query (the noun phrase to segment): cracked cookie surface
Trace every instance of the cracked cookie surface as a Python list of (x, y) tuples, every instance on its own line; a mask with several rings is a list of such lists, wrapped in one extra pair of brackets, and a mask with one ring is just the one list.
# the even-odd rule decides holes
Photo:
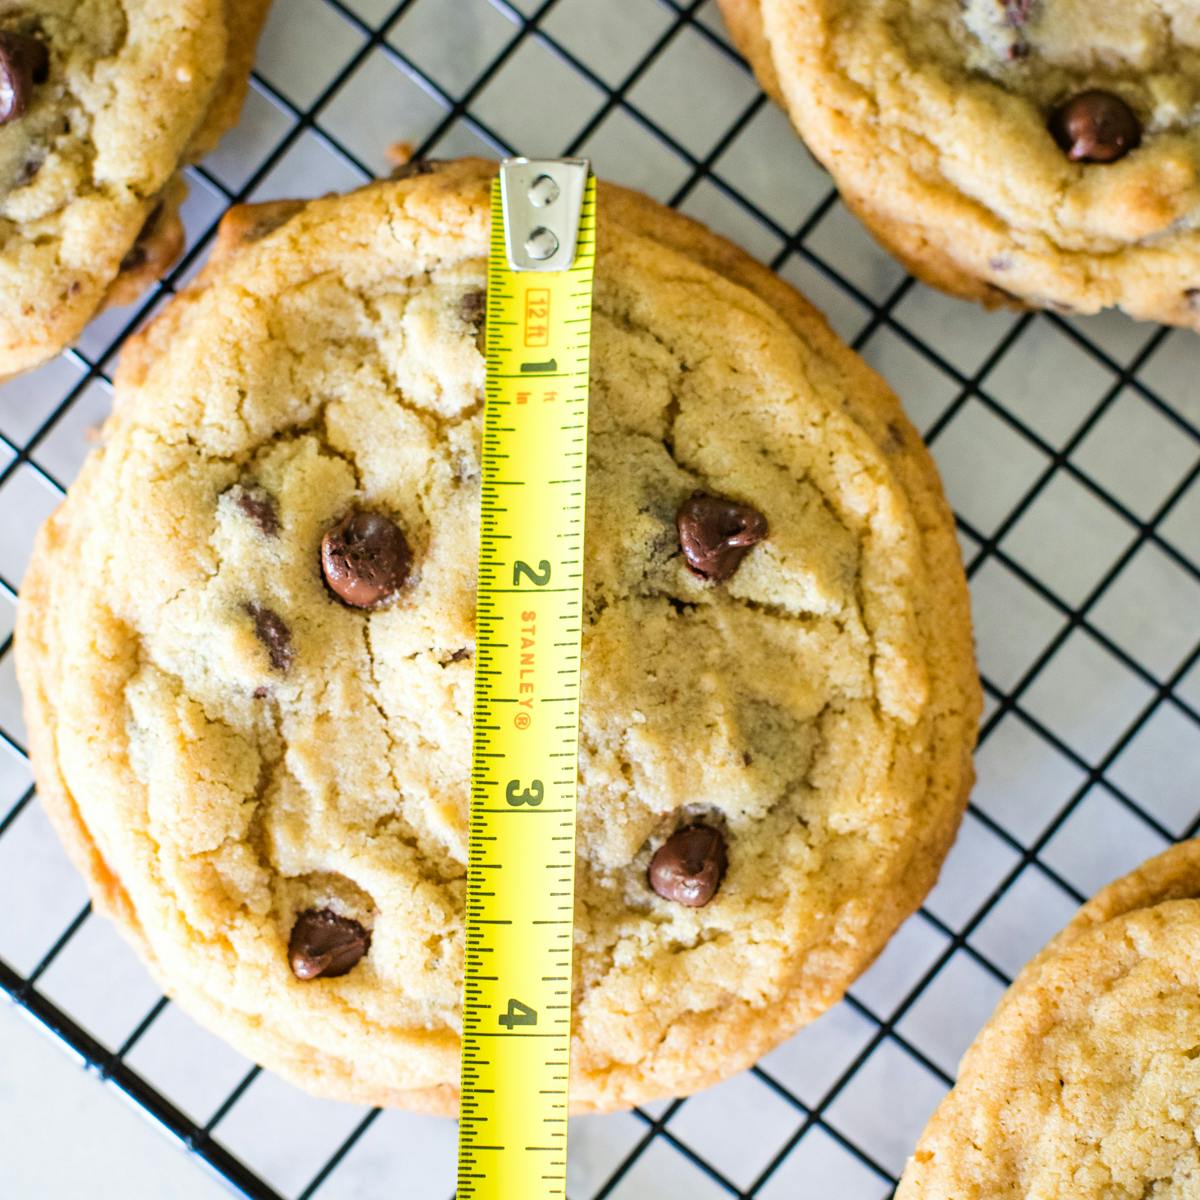
[[(247, 83), (255, 41), (270, 0), (23, 0), (0, 6), (0, 96), (12, 85), (21, 96), (16, 115), (0, 122), (0, 379), (39, 364), (66, 346), (106, 302), (127, 303), (168, 265), (181, 244), (179, 167), (207, 152), (236, 118)], [(3, 46), (37, 46), (45, 64), (36, 73), (5, 70)]]
[(1191, 1200), (1200, 1190), (1200, 965), (1195, 949), (1200, 931), (1200, 842), (1177, 845), (1101, 891), (1019, 976), (961, 1063), (957, 1085), (931, 1119), (899, 1186), (896, 1200), (993, 1200), (1000, 1197), (1070, 1197), (1074, 1200)]
[[(465, 161), (342, 197), (234, 211), (206, 273), (125, 350), (105, 440), (40, 538), (21, 596), (18, 652), (39, 790), (98, 901), (131, 934), (172, 996), (252, 1056), (321, 1094), (449, 1111), (456, 1105), (484, 362), (479, 349), (492, 167)], [(892, 395), (791, 288), (708, 231), (632, 193), (602, 185), (593, 335), (574, 995), (573, 1104), (606, 1109), (696, 1088), (739, 1069), (837, 1000), (931, 886), (964, 807), (979, 703), (961, 561), (932, 462)], [(676, 514), (696, 491), (730, 498), (765, 515), (719, 582), (695, 573), (680, 548)]]
[[(831, 172), (847, 203), (916, 276), (947, 291), (990, 304), (1030, 305), (1089, 313), (1113, 306), (1139, 318), (1200, 328), (1200, 11), (1191, 0), (1140, 0), (1100, 6), (1072, 0), (719, 0), (735, 38), (767, 90), (784, 105), (811, 149)], [(1063, 108), (1097, 94), (1122, 117), (1126, 135), (1091, 158), (1065, 141), (1060, 128)]]

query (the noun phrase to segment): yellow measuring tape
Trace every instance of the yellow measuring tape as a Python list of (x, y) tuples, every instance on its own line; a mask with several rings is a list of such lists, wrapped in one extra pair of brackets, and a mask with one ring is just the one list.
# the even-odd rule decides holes
[(458, 1200), (532, 1200), (565, 1196), (571, 998), (577, 751), (591, 305), (595, 242), (595, 183), (585, 162), (508, 160), (493, 187), (486, 332), (487, 350), (465, 967)]

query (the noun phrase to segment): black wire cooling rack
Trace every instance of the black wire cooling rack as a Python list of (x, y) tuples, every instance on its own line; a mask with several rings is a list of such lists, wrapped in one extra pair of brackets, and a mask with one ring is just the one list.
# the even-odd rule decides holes
[[(868, 241), (730, 47), (711, 0), (403, 0), (277, 0), (243, 124), (192, 177), (188, 252), (168, 278), (133, 309), (105, 315), (55, 365), (0, 388), (0, 634), (7, 629), (32, 531), (73, 475), (106, 402), (109, 373), (124, 338), (199, 267), (224, 208), (239, 201), (344, 188), (384, 171), (387, 142), (409, 138), (415, 157), (464, 153), (590, 154), (600, 174), (641, 187), (724, 231), (807, 291), (844, 335), (896, 385), (939, 460), (956, 513), (972, 586), (987, 704), (978, 757), (980, 785), (940, 886), (839, 1008), (740, 1078), (693, 1099), (583, 1122), (573, 1137), (571, 1193), (575, 1200), (803, 1196), (877, 1200), (890, 1194), (912, 1140), (951, 1079), (956, 1061), (1016, 969), (1096, 886), (1200, 825), (1200, 457), (1199, 342), (1194, 335), (1105, 318), (983, 313), (917, 286)], [(346, 1111), (316, 1161), (302, 1120), (293, 1136), (306, 1142), (303, 1172), (282, 1169), (235, 1128), (240, 1113), (275, 1101), (268, 1075), (247, 1064), (215, 1102), (182, 1098), (156, 1076), (151, 1045), (174, 1011), (163, 997), (147, 1006), (145, 985), (117, 994), (128, 1016), (99, 1034), (53, 976), (95, 923), (86, 904), (38, 944), (31, 906), (14, 905), (0, 928), (0, 988), (240, 1193), (255, 1200), (397, 1195), (444, 1200), (453, 1188), (450, 1169), (419, 1184), (420, 1135), (389, 1160), (396, 1135), (378, 1111)], [(0, 896), (17, 878), (36, 815), (12, 673), (11, 632), (0, 644)]]

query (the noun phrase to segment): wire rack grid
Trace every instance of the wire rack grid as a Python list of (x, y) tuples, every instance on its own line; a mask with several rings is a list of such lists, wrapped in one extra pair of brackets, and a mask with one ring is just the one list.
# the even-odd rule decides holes
[[(38, 372), (0, 387), (0, 914), (0, 988), (74, 1051), (105, 1085), (130, 1097), (238, 1194), (258, 1200), (447, 1199), (453, 1187), (454, 1124), (315, 1101), (237, 1056), (162, 998), (107, 922), (95, 920), (34, 799), (11, 657), (14, 602), (36, 526), (61, 498), (110, 402), (109, 374), (123, 340), (199, 268), (225, 207), (240, 201), (340, 191), (387, 170), (386, 146), (404, 138), (418, 155), (588, 154), (600, 175), (641, 188), (727, 234), (799, 286), (899, 392), (937, 457), (954, 507), (971, 582), (987, 702), (971, 810), (937, 888), (840, 1006), (742, 1075), (697, 1097), (573, 1123), (569, 1190), (573, 1200), (804, 1196), (875, 1200), (888, 1196), (925, 1119), (951, 1082), (955, 1064), (1014, 973), (1098, 886), (1200, 825), (1200, 400), (1200, 339), (1110, 316), (988, 314), (918, 286), (869, 240), (729, 45), (712, 0), (276, 0), (242, 123), (190, 177), (187, 253), (169, 277), (137, 306), (100, 316), (72, 349)], [(20, 1130), (0, 1129), (0, 1162), (20, 1152)]]

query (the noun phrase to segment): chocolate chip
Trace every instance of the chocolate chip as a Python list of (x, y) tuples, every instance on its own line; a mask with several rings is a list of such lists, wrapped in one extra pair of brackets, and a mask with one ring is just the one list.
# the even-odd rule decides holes
[(38, 38), (7, 31), (0, 31), (0, 126), (20, 118), (28, 110), (34, 86), (45, 82), (49, 72), (49, 55), (46, 45)]
[(360, 608), (370, 608), (385, 602), (404, 584), (412, 565), (412, 554), (402, 530), (390, 519), (378, 513), (357, 510), (352, 512), (324, 535), (321, 548), (321, 565), (327, 585), (347, 605)]
[(710, 901), (719, 888), (727, 867), (727, 855), (724, 837), (718, 829), (698, 823), (680, 829), (673, 833), (654, 855), (647, 870), (650, 887), (660, 896), (690, 907), (702, 907)]
[(394, 181), (402, 180), (417, 176), (421, 176), (433, 173), (441, 160), (433, 159), (413, 159), (408, 162), (394, 168), (390, 174), (389, 178)]
[(1188, 306), (1192, 311), (1200, 311), (1200, 288), (1193, 287), (1185, 290), (1184, 296)]
[(765, 517), (752, 507), (732, 500), (697, 491), (681, 505), (675, 517), (679, 544), (692, 571), (701, 577), (715, 581), (723, 581), (732, 576), (751, 547), (766, 538), (768, 529)]
[(294, 658), (294, 651), (288, 626), (279, 615), (272, 610), (252, 602), (245, 605), (245, 610), (254, 622), (256, 635), (266, 648), (271, 665), (274, 669), (285, 672), (290, 668)]
[(299, 979), (307, 981), (319, 977), (333, 978), (347, 974), (367, 953), (371, 940), (371, 933), (355, 920), (341, 916), (328, 909), (308, 909), (298, 915), (289, 940), (289, 960), (293, 974)]
[(1112, 93), (1095, 89), (1081, 93), (1062, 104), (1052, 114), (1048, 127), (1052, 135), (1071, 161), (1107, 163), (1121, 158), (1140, 144), (1141, 128), (1137, 117), (1125, 101)]
[(264, 686), (255, 687), (253, 694), (254, 699), (264, 699), (268, 697), (270, 693), (268, 688)]
[(460, 300), (459, 313), (461, 320), (466, 324), (473, 325), (478, 329), (482, 324), (486, 315), (486, 293), (480, 289), (474, 289), (463, 294)]
[(261, 487), (246, 487), (239, 485), (234, 488), (235, 501), (242, 512), (255, 523), (264, 534), (270, 537), (276, 536), (280, 526), (276, 505), (273, 497)]
[(144, 265), (149, 256), (149, 245), (163, 213), (164, 207), (160, 202), (151, 210), (138, 234), (134, 244), (122, 260), (119, 268), (122, 272), (134, 270)]
[(462, 661), (470, 657), (471, 653), (470, 648), (459, 648), (452, 653), (448, 661), (453, 662), (457, 662)]
[(990, 257), (988, 263), (990, 269), (1000, 272), (1010, 270), (1013, 265), (1013, 261), (1011, 257), (1006, 255)]

